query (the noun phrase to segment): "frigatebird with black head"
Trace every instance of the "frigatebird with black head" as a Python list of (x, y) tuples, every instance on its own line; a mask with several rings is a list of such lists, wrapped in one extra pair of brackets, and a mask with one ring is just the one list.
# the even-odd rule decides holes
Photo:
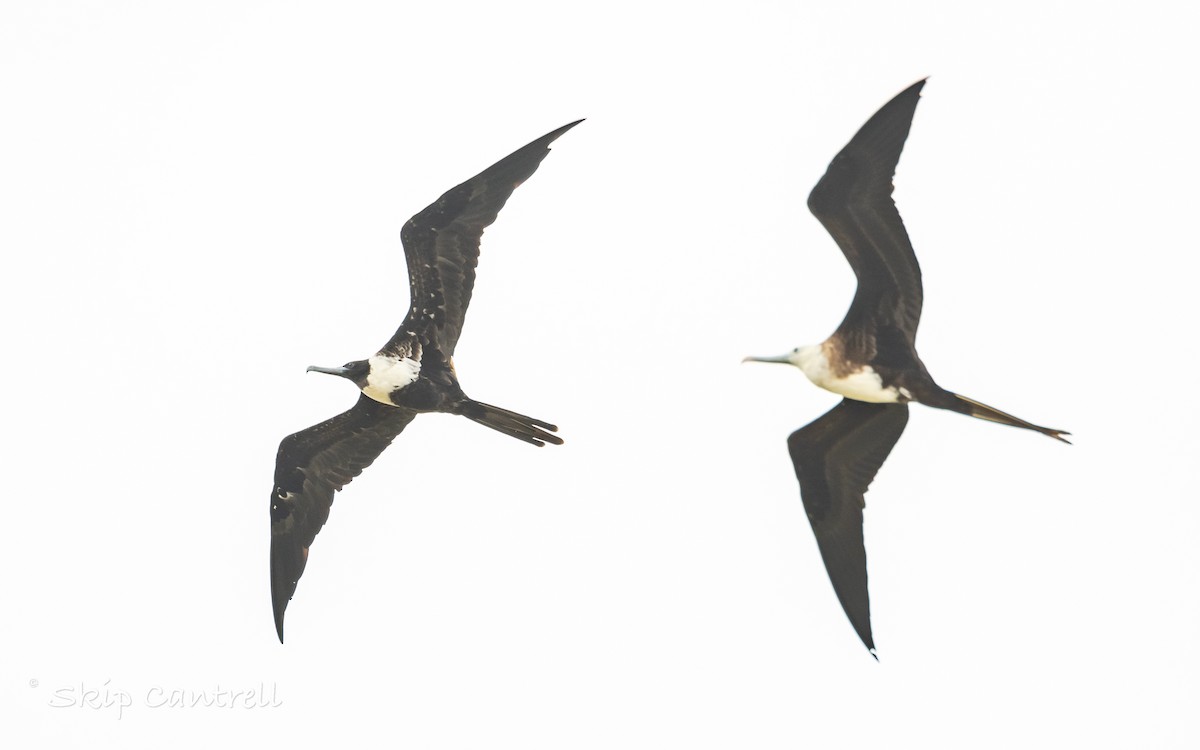
[(909, 238), (892, 197), (894, 175), (925, 80), (921, 80), (900, 93), (873, 115), (834, 159), (808, 198), (808, 207), (838, 244), (857, 277), (857, 290), (845, 318), (833, 334), (820, 345), (802, 346), (779, 357), (747, 357), (747, 361), (788, 363), (800, 369), (814, 384), (845, 397), (834, 409), (789, 436), (788, 445), (806, 511), (835, 592), (858, 635), (874, 656), (875, 650), (870, 622), (865, 548), (862, 528), (865, 491), (906, 428), (909, 401), (1038, 432), (1065, 442), (1066, 431), (1038, 426), (938, 386), (917, 354), (915, 342), (923, 301), (921, 272)]
[(274, 617), (278, 635), (282, 643), (284, 614), (305, 567), (312, 542), (327, 519), (334, 495), (376, 459), (420, 412), (443, 412), (460, 415), (532, 445), (561, 444), (556, 425), (470, 399), (459, 385), (452, 358), (472, 293), (483, 230), (493, 222), (513, 191), (536, 171), (553, 141), (580, 122), (576, 121), (541, 137), (449, 191), (404, 224), (401, 235), (409, 275), (410, 309), (393, 337), (373, 356), (337, 367), (311, 367), (307, 369), (350, 379), (362, 392), (353, 408), (328, 420), (284, 438), (279, 447), (270, 509), (272, 532), (270, 571)]

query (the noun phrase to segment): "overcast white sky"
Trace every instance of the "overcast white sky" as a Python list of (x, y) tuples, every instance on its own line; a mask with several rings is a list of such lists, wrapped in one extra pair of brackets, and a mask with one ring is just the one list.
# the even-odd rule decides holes
[[(526, 748), (1050, 747), (1196, 747), (1200, 683), (1200, 529), (1195, 342), (1197, 10), (1182, 3), (1038, 3), (606, 3), (573, 10), (566, 3), (7, 2), (0, 5), (0, 308), (8, 502), (0, 565), (0, 710), (11, 746), (210, 748), (217, 744), (293, 747)], [(830, 159), (879, 105), (920, 77), (930, 76), (898, 171), (896, 196), (925, 272), (921, 354), (942, 385), (1036, 422), (1073, 431), (1076, 445), (920, 407), (868, 495), (866, 529), (878, 664), (863, 649), (833, 595), (799, 499), (784, 439), (837, 402), (794, 370), (738, 363), (826, 337), (853, 295), (853, 274), (803, 202)], [(400, 226), (445, 190), (546, 131), (583, 116), (485, 234), (476, 292), (456, 360), (468, 394), (560, 424), (566, 446), (536, 450), (457, 417), (423, 415), (336, 502), (288, 613), (286, 646), (275, 641), (268, 585), (268, 501), (278, 440), (353, 404), (351, 385), (303, 371), (369, 355), (390, 336), (408, 305)], [(260, 690), (268, 707), (160, 707), (170, 693)]]

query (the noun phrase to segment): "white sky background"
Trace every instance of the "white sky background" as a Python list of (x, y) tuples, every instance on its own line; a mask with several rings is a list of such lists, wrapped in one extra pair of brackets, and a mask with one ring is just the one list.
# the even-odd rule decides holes
[[(0, 711), (11, 746), (211, 747), (234, 738), (243, 746), (459, 748), (694, 748), (1107, 746), (1195, 747), (1200, 660), (1200, 568), (1195, 336), (1197, 11), (1182, 3), (1088, 4), (845, 3), (611, 4), (575, 11), (560, 3), (6, 3), (0, 6), (0, 227), (8, 532), (0, 549)], [(878, 665), (863, 649), (833, 595), (802, 508), (784, 438), (837, 403), (794, 370), (738, 363), (826, 337), (853, 296), (853, 274), (803, 202), (833, 155), (891, 95), (930, 75), (898, 172), (896, 196), (925, 272), (921, 353), (940, 384), (1033, 421), (1073, 431), (1076, 446), (919, 406), (868, 496), (866, 528)], [(485, 234), (477, 287), (456, 361), (467, 393), (559, 424), (567, 445), (536, 450), (456, 417), (423, 415), (336, 502), (287, 615), (286, 646), (275, 641), (268, 583), (268, 502), (278, 440), (352, 405), (350, 384), (303, 370), (367, 356), (388, 338), (408, 307), (400, 225), (437, 196), (532, 139), (582, 116)], [(283, 705), (265, 708), (153, 708), (149, 691), (256, 690), (261, 682)], [(122, 713), (82, 701), (88, 689), (133, 701)]]

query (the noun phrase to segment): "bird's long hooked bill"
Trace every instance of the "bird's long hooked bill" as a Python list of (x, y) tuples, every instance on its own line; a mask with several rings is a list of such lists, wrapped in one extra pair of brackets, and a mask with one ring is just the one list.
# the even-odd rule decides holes
[(340, 376), (344, 376), (348, 371), (346, 367), (331, 367), (309, 366), (305, 372), (316, 372)]
[(791, 360), (788, 355), (784, 355), (772, 356), (768, 357), (754, 356), (747, 356), (743, 358), (742, 363), (751, 362), (780, 363), (784, 363), (791, 364)]

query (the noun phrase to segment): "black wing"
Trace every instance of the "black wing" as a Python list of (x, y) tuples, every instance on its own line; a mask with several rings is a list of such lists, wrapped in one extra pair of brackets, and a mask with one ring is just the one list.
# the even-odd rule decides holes
[(908, 418), (907, 404), (874, 404), (844, 399), (837, 407), (789, 436), (788, 447), (800, 485), (802, 499), (832, 584), (845, 612), (865, 645), (874, 655), (874, 645), (871, 631), (863, 525), (864, 493), (903, 432)]
[(438, 200), (410, 219), (403, 228), (402, 233), (410, 281), (411, 308), (401, 327), (383, 350), (388, 351), (407, 342), (410, 331), (431, 343), (447, 357), (453, 354), (472, 293), (482, 231), (493, 222), (513, 191), (534, 173), (549, 151), (549, 144), (581, 121), (562, 127), (534, 141), (506, 157), (474, 177), (446, 192)]
[(408, 409), (383, 405), (362, 394), (353, 408), (330, 419), (284, 438), (278, 449), (274, 491), (271, 500), (272, 536), (270, 570), (273, 607), (277, 632), (282, 643), (284, 613), (305, 567), (310, 545), (328, 517), (335, 492), (346, 485), (374, 460), (413, 419), (417, 413)]
[(844, 340), (853, 358), (868, 362), (874, 358), (873, 340), (877, 326), (895, 327), (913, 348), (923, 303), (921, 272), (904, 224), (892, 198), (894, 173), (925, 81), (919, 81), (895, 97), (874, 114), (834, 159), (808, 198), (808, 206), (839, 245), (855, 273), (859, 284), (852, 304), (836, 335)]

